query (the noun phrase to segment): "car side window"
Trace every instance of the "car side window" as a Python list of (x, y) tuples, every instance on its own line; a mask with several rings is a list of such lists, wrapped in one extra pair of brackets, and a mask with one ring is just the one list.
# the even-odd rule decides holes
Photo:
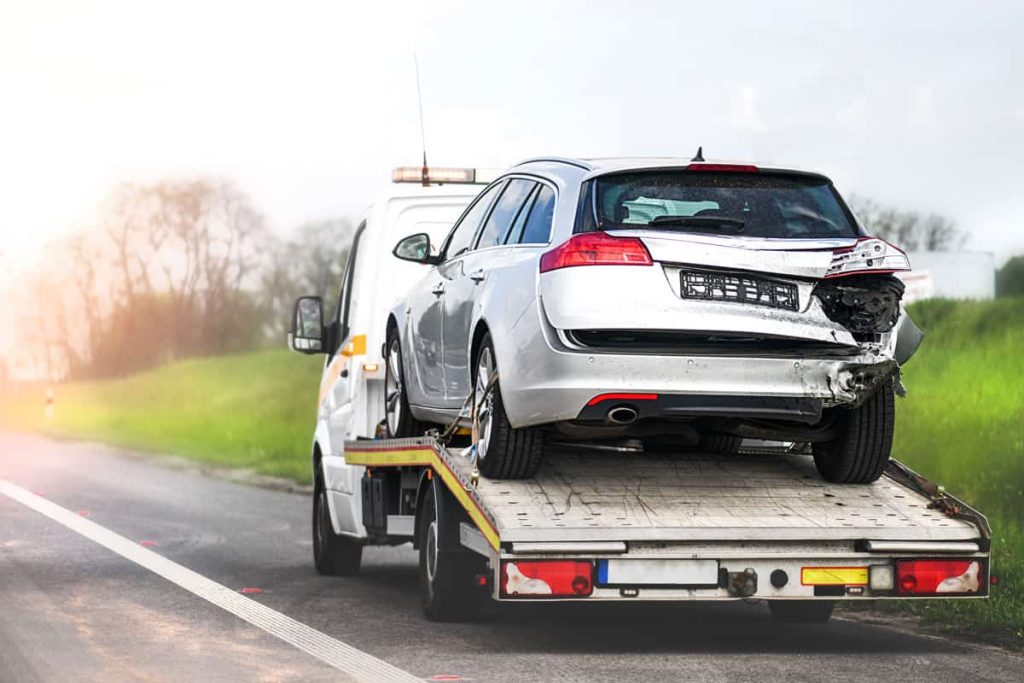
[(524, 244), (545, 244), (549, 242), (555, 204), (555, 193), (549, 186), (542, 186), (529, 210), (529, 214), (519, 243)]
[(496, 202), (480, 233), (476, 246), (477, 250), (498, 245), (502, 243), (511, 226), (523, 208), (524, 201), (530, 194), (536, 185), (533, 181), (515, 178), (507, 183), (503, 192)]
[(527, 198), (524, 203), (509, 231), (505, 236), (503, 244), (516, 244), (519, 242), (532, 206), (538, 193), (540, 185), (538, 184)]
[(444, 251), (445, 260), (452, 259), (469, 250), (471, 243), (476, 232), (487, 212), (494, 198), (504, 184), (500, 183), (491, 186), (481, 194), (473, 205), (463, 216), (449, 235)]
[[(366, 226), (365, 220), (357, 229), (350, 249), (339, 295), (335, 318), (338, 332), (337, 342), (339, 346), (344, 343), (349, 331), (349, 320), (352, 296), (352, 282), (357, 254), (361, 238)], [(338, 350), (331, 349), (332, 355)]]

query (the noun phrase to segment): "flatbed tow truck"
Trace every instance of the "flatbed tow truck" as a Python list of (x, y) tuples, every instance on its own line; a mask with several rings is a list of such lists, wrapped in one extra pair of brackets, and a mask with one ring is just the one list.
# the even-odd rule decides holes
[(477, 478), (468, 448), (448, 448), (434, 437), (348, 441), (345, 445), (347, 462), (367, 467), (363, 480), (363, 518), (372, 540), (390, 543), (412, 540), (420, 549), (422, 581), (446, 574), (452, 586), (437, 585), (439, 596), (423, 595), (428, 617), (453, 620), (471, 616), (478, 607), (471, 588), (498, 601), (546, 600), (639, 601), (766, 599), (778, 619), (788, 621), (823, 621), (829, 617), (835, 600), (935, 597), (984, 597), (988, 593), (990, 529), (984, 516), (893, 459), (882, 479), (867, 485), (829, 484), (820, 478), (808, 457), (788, 452), (786, 448), (746, 448), (740, 455), (604, 453), (569, 447), (548, 454), (537, 476), (529, 480), (495, 481)]
[(745, 441), (739, 454), (713, 455), (680, 448), (647, 453), (598, 443), (549, 445), (537, 476), (521, 480), (491, 480), (477, 476), (472, 445), (475, 419), (467, 407), (444, 432), (403, 439), (378, 439), (385, 414), (385, 320), (396, 298), (419, 278), (418, 266), (392, 257), (393, 244), (404, 235), (427, 232), (437, 244), (491, 175), (484, 169), (432, 169), (396, 168), (393, 185), (371, 206), (357, 229), (333, 317), (326, 321), (321, 297), (303, 297), (296, 304), (290, 347), (299, 352), (325, 355), (311, 455), (313, 478), (313, 555), (318, 572), (332, 576), (358, 572), (364, 546), (412, 543), (419, 551), (421, 597), (427, 617), (438, 620), (470, 619), (488, 598), (500, 601), (580, 601), (766, 600), (777, 619), (792, 621), (828, 620), (836, 600), (985, 598), (989, 590), (990, 528), (982, 515), (893, 459), (882, 478), (870, 484), (829, 484), (795, 445)]

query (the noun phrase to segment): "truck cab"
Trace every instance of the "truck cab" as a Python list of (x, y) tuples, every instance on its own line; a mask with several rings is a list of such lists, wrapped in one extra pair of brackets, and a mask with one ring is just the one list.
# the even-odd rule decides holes
[(346, 464), (344, 441), (375, 437), (384, 413), (384, 361), (382, 355), (387, 315), (395, 303), (421, 275), (421, 266), (392, 257), (392, 251), (397, 240), (409, 234), (424, 233), (430, 236), (430, 245), (435, 251), (468, 204), (494, 175), (480, 169), (398, 168), (393, 175), (393, 182), (379, 194), (361, 217), (352, 242), (337, 301), (324, 301), (318, 296), (303, 297), (296, 302), (290, 345), (296, 352), (325, 355), (317, 402), (317, 417), (311, 453), (314, 481), (332, 531), (340, 538), (339, 542), (365, 540), (367, 533), (362, 521), (360, 485), (364, 467)]

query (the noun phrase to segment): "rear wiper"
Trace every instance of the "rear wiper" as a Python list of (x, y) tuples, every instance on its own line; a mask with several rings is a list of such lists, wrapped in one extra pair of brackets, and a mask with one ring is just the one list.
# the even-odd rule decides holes
[(701, 228), (719, 229), (726, 228), (735, 230), (737, 232), (742, 232), (745, 222), (740, 220), (723, 217), (714, 217), (706, 216), (702, 217), (690, 216), (658, 216), (649, 221), (648, 226), (675, 226)]

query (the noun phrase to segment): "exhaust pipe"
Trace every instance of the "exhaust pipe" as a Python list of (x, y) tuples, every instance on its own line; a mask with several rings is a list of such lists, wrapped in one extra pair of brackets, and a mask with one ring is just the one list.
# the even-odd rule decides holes
[(607, 414), (607, 419), (613, 423), (621, 425), (627, 425), (633, 423), (638, 417), (638, 412), (634, 407), (626, 405), (620, 405), (609, 410)]

